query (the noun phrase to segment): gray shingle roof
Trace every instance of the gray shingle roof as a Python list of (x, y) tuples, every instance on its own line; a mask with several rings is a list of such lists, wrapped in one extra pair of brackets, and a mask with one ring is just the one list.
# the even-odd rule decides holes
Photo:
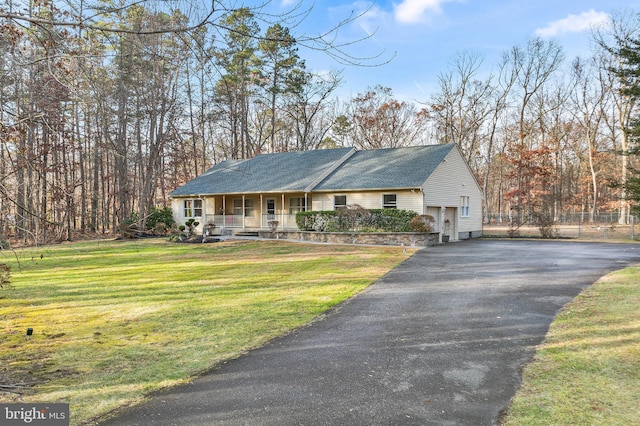
[(419, 188), (456, 145), (451, 144), (447, 145), (434, 145), (359, 151), (350, 158), (319, 184), (315, 186), (314, 191), (364, 190), (369, 189), (396, 189)]
[[(418, 188), (422, 185), (455, 145), (450, 144), (358, 151), (354, 153), (352, 148), (347, 148), (260, 155), (248, 160), (234, 160), (221, 162), (194, 179), (172, 192), (171, 196), (193, 196), (250, 193), (322, 191), (345, 191), (349, 190)], [(320, 180), (327, 171), (336, 168), (332, 173)]]
[(251, 159), (243, 160), (228, 160), (215, 165), (199, 176), (172, 192), (172, 196), (214, 195), (265, 192), (291, 192), (302, 191), (329, 167), (337, 162), (351, 151), (351, 148), (334, 149), (259, 155)]

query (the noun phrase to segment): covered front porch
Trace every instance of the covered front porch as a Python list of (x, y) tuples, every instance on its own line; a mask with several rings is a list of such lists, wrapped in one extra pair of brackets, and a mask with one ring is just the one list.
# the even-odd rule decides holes
[(297, 230), (296, 213), (306, 210), (306, 206), (310, 206), (311, 200), (310, 195), (304, 193), (282, 194), (239, 194), (208, 196), (202, 196), (203, 203), (202, 222), (203, 229), (208, 228), (210, 234), (234, 233), (240, 230), (244, 231), (273, 230)]

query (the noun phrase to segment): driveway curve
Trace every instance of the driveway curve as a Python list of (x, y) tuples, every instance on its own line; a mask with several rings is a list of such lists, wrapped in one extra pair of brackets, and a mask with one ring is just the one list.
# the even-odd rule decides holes
[(109, 425), (425, 425), (494, 425), (520, 385), (519, 369), (533, 356), (537, 344), (541, 343), (556, 313), (585, 288), (607, 273), (640, 261), (640, 245), (543, 241), (472, 240), (428, 248), (417, 253), (360, 294), (309, 325), (221, 366), (188, 384), (155, 394), (145, 403), (134, 407), (103, 423)]

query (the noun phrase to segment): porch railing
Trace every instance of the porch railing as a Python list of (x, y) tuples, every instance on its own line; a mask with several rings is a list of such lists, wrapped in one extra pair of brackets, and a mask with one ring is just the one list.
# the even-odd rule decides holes
[(245, 217), (244, 220), (242, 215), (227, 214), (223, 215), (216, 214), (216, 215), (207, 214), (203, 226), (213, 222), (217, 228), (235, 228), (258, 229), (270, 229), (269, 221), (278, 221), (277, 229), (297, 229), (296, 220), (295, 222), (296, 214), (268, 214), (262, 215), (262, 219), (260, 222), (259, 218), (251, 217)]
[(268, 229), (270, 228), (269, 222), (274, 221), (278, 221), (277, 229), (281, 230), (284, 229), (297, 229), (296, 218), (295, 214), (268, 214), (263, 216), (262, 220), (263, 228)]

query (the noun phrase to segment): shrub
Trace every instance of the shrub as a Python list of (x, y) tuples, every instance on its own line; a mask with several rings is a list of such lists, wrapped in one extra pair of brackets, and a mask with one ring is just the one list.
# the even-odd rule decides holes
[(334, 211), (321, 211), (299, 212), (296, 216), (296, 222), (299, 229), (303, 231), (332, 232), (360, 231), (381, 232), (411, 232), (410, 222), (413, 217), (417, 216), (416, 212), (407, 210), (389, 209), (365, 209), (357, 205), (353, 205)]
[(370, 226), (377, 229), (381, 229), (386, 232), (411, 232), (410, 222), (413, 217), (417, 216), (416, 212), (408, 210), (394, 209), (373, 209), (369, 211), (372, 213)]
[(196, 228), (199, 224), (199, 222), (192, 218), (185, 222), (186, 227), (187, 231), (187, 236), (192, 236), (196, 235)]
[(415, 232), (428, 233), (433, 231), (434, 227), (435, 219), (430, 215), (419, 215), (414, 217), (410, 220), (409, 225), (412, 231)]
[(172, 210), (168, 207), (163, 208), (159, 208), (153, 207), (147, 217), (146, 224), (146, 230), (156, 230), (158, 224), (164, 224), (165, 229), (171, 228), (175, 223)]
[(552, 213), (548, 211), (544, 211), (540, 212), (533, 212), (533, 218), (535, 223), (538, 227), (540, 234), (542, 238), (553, 238), (557, 237), (558, 233)]
[(305, 212), (298, 212), (296, 215), (296, 223), (299, 229), (303, 231), (313, 231), (322, 232), (326, 231), (327, 226), (332, 219), (337, 215), (337, 211), (307, 211)]
[(368, 225), (368, 220), (371, 216), (370, 211), (356, 204), (340, 208), (337, 211), (337, 222), (334, 224), (338, 231), (357, 231)]

